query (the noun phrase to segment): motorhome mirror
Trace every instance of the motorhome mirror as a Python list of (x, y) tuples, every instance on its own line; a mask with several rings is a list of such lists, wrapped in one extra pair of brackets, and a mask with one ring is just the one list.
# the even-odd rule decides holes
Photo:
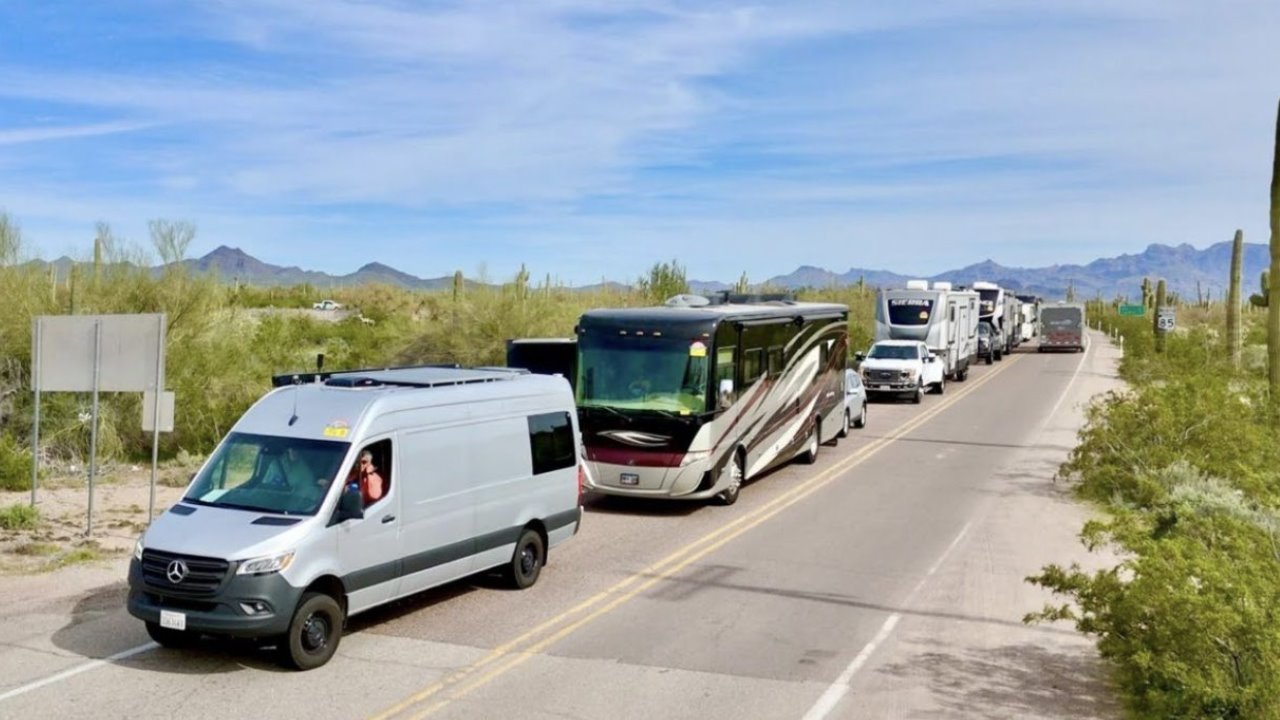
[(725, 378), (720, 380), (719, 387), (719, 394), (723, 397), (732, 395), (734, 391), (734, 384), (732, 379)]

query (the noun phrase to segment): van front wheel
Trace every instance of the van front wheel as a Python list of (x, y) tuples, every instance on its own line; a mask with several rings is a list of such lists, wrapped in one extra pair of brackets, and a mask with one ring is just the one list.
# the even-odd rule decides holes
[(510, 564), (506, 572), (508, 580), (515, 589), (525, 589), (534, 585), (545, 562), (545, 548), (542, 538), (539, 533), (527, 527), (522, 533), (518, 541)]
[(317, 668), (327, 663), (335, 653), (341, 637), (344, 618), (342, 608), (336, 600), (327, 594), (311, 592), (303, 595), (295, 612), (286, 635), (282, 640), (279, 648), (283, 665), (305, 671)]
[(195, 644), (199, 636), (195, 633), (162, 627), (159, 623), (149, 621), (145, 623), (147, 632), (151, 639), (164, 648), (177, 649), (186, 648)]

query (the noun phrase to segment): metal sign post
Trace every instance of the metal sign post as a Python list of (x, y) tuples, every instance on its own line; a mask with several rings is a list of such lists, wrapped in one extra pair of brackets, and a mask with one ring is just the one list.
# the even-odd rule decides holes
[(32, 436), (32, 473), (31, 506), (35, 507), (37, 503), (37, 492), (40, 454), (39, 453), (40, 403), (41, 398), (39, 369), (41, 362), (40, 354), (42, 323), (41, 318), (36, 318), (33, 323), (33, 356), (32, 383), (34, 398), (34, 412)]
[(158, 448), (161, 429), (161, 404), (163, 399), (165, 355), (166, 316), (162, 314), (157, 316), (157, 329), (159, 340), (157, 346), (155, 372), (156, 383), (154, 393), (154, 420), (152, 450), (152, 462), (149, 493), (148, 524), (154, 516), (158, 460)]
[(102, 323), (98, 319), (95, 323), (95, 336), (92, 399), (91, 424), (88, 479), (88, 513), (85, 536), (91, 538), (92, 532), (94, 489), (94, 482), (96, 471), (96, 450), (99, 419), (99, 398), (101, 375)]

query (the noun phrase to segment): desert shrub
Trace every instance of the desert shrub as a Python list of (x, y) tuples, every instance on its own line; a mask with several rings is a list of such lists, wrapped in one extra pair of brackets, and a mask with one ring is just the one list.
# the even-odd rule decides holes
[(11, 531), (35, 529), (39, 522), (39, 514), (37, 509), (27, 504), (14, 504), (0, 509), (0, 529)]
[(1126, 355), (1121, 369), (1131, 388), (1103, 398), (1091, 407), (1079, 443), (1060, 473), (1076, 482), (1081, 495), (1099, 503), (1109, 512), (1105, 520), (1088, 523), (1081, 536), (1089, 547), (1111, 546), (1124, 560), (1116, 567), (1092, 573), (1051, 565), (1029, 580), (1067, 598), (1068, 602), (1029, 616), (1028, 620), (1072, 619), (1081, 631), (1097, 636), (1101, 653), (1114, 663), (1118, 684), (1135, 716), (1143, 718), (1280, 718), (1280, 499), (1280, 442), (1265, 420), (1266, 389), (1260, 371), (1246, 363), (1239, 371), (1229, 365), (1218, 333), (1200, 325), (1167, 337), (1166, 352), (1156, 353), (1149, 320), (1112, 317), (1106, 321), (1124, 334)]

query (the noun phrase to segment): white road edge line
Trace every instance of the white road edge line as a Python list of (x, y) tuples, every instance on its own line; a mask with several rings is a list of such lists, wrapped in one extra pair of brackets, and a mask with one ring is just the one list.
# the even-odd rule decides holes
[[(851, 680), (872, 656), (881, 643), (888, 639), (902, 618), (902, 613), (894, 613), (884, 623), (877, 634), (858, 654), (844, 671), (826, 690), (818, 700), (803, 717), (803, 720), (823, 720), (849, 691)], [(902, 603), (908, 606), (929, 580), (939, 569), (971, 529), (972, 521), (965, 525), (938, 559), (927, 571), (925, 575)]]
[(91, 661), (71, 668), (56, 674), (0, 694), (0, 702), (13, 698), (34, 690), (53, 684), (107, 664), (158, 648), (158, 644), (151, 642), (107, 657)]
[(1057, 401), (1045, 419), (1045, 426), (1049, 423), (1056, 414), (1062, 404), (1074, 386), (1079, 374), (1083, 367), (1092, 347), (1091, 340), (1086, 333), (1085, 339), (1086, 346), (1075, 371), (1071, 379), (1068, 383)]

